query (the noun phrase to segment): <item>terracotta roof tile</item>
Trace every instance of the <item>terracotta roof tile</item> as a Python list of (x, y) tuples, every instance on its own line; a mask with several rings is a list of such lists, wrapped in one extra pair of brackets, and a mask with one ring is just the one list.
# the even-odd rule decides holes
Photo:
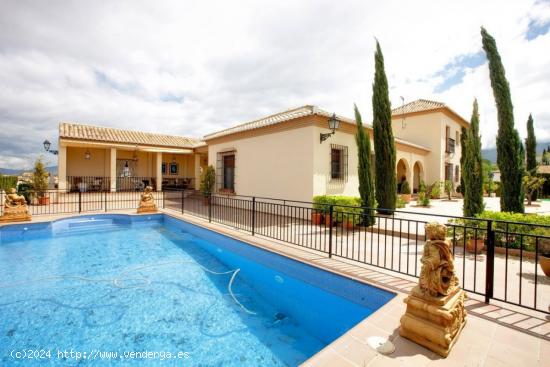
[(80, 124), (63, 122), (59, 124), (59, 138), (107, 142), (129, 144), (148, 145), (164, 147), (185, 148), (192, 148), (203, 145), (202, 141), (196, 139), (185, 137), (168, 135), (104, 127)]
[(444, 108), (448, 107), (444, 103), (440, 102), (422, 99), (420, 99), (412, 102), (408, 103), (403, 106), (396, 108), (392, 110), (392, 115), (399, 115), (416, 112), (426, 111)]
[[(312, 105), (307, 105), (297, 108), (288, 110), (262, 118), (245, 123), (207, 135), (203, 139), (208, 140), (245, 131), (252, 130), (276, 124), (306, 116), (317, 115), (327, 117), (333, 116), (332, 114), (317, 107)], [(429, 148), (403, 140), (404, 139), (395, 138), (396, 142), (428, 151), (430, 150)], [(347, 123), (356, 124), (355, 120), (343, 116), (337, 115), (338, 119)], [(371, 125), (364, 123), (365, 128), (373, 129)]]
[[(317, 115), (328, 117), (332, 116), (332, 114), (326, 111), (322, 110), (315, 106), (308, 105), (288, 110), (278, 113), (256, 120), (251, 121), (206, 135), (203, 139), (207, 140), (244, 131), (257, 129), (263, 127), (273, 125), (306, 116)], [(337, 116), (338, 119), (351, 123), (355, 123), (355, 121), (342, 116)]]

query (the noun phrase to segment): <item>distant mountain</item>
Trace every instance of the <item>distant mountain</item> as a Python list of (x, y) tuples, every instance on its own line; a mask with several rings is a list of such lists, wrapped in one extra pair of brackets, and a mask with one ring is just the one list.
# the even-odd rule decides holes
[[(489, 160), (493, 163), (496, 163), (497, 157), (497, 153), (496, 148), (492, 148), (490, 149), (483, 149), (482, 152), (482, 157), (485, 159)], [(543, 149), (547, 149), (550, 145), (550, 141), (546, 141), (548, 142), (541, 142), (537, 143), (537, 149), (536, 149), (539, 160), (542, 153)]]
[[(32, 168), (26, 169), (14, 169), (0, 168), (0, 174), (7, 175), (19, 175), (23, 173), (24, 172), (32, 172), (33, 170)], [(58, 170), (58, 166), (52, 166), (44, 168), (51, 174), (56, 175)]]

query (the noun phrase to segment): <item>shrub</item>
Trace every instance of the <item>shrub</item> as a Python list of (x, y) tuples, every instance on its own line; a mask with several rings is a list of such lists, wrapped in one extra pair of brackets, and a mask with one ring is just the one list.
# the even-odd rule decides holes
[(441, 194), (441, 183), (440, 181), (436, 181), (431, 185), (430, 198), (435, 199), (439, 199)]
[(330, 205), (334, 205), (335, 201), (334, 196), (323, 195), (313, 196), (313, 209), (323, 214), (327, 214), (329, 211)]
[(401, 187), (401, 194), (405, 194), (406, 195), (411, 194), (411, 189), (409, 184), (408, 181), (405, 180), (402, 184)]
[(418, 196), (417, 205), (424, 206), (429, 206), (430, 204), (430, 196), (425, 193), (427, 192), (419, 192)]
[(330, 205), (333, 205), (333, 216), (334, 214), (333, 222), (352, 222), (355, 224), (360, 224), (361, 222), (363, 210), (361, 206), (361, 198), (357, 197), (345, 196), (318, 195), (313, 198), (313, 209), (325, 215), (329, 213), (330, 209)]
[[(536, 247), (536, 240), (537, 236), (550, 237), (550, 227), (541, 227), (544, 226), (550, 226), (550, 216), (505, 212), (484, 211), (475, 217), (481, 219), (490, 219), (494, 221), (492, 227), (495, 232), (495, 246), (519, 249), (523, 241), (523, 249), (529, 251), (535, 251)], [(466, 235), (467, 239), (472, 238), (475, 232), (474, 228), (479, 228), (478, 237), (485, 237), (487, 224), (486, 220), (464, 219), (461, 218), (448, 221), (452, 226), (456, 226), (455, 232), (458, 240), (464, 237), (464, 226), (472, 228), (466, 230)], [(539, 252), (545, 251), (541, 243), (546, 244), (549, 240), (539, 237)], [(452, 235), (450, 231), (453, 228), (449, 226), (448, 233)]]
[(48, 173), (45, 169), (45, 166), (41, 158), (39, 158), (35, 161), (33, 174), (31, 178), (31, 182), (33, 190), (34, 190), (39, 198), (44, 197), (45, 192), (48, 188)]
[(211, 165), (207, 167), (207, 168), (201, 177), (200, 187), (200, 191), (202, 192), (204, 196), (209, 196), (213, 193), (215, 185), (215, 171), (214, 167)]
[(453, 185), (451, 181), (450, 180), (446, 180), (445, 183), (445, 191), (447, 195), (449, 201), (450, 199), (451, 201), (451, 197), (453, 189)]
[(419, 184), (419, 192), (426, 192), (426, 185), (424, 181), (422, 179)]
[(11, 188), (16, 188), (18, 178), (16, 177), (18, 176), (5, 176), (0, 174), (0, 190), (2, 190), (6, 191)]
[(396, 206), (398, 208), (405, 208), (406, 206), (406, 202), (399, 196), (397, 197)]

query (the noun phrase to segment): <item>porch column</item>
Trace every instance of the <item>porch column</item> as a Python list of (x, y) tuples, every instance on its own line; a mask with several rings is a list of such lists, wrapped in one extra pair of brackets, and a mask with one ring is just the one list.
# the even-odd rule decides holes
[(116, 192), (116, 167), (117, 149), (113, 147), (110, 150), (110, 191), (112, 192)]
[(156, 185), (157, 191), (162, 191), (162, 153), (157, 151), (156, 156)]
[(200, 163), (201, 159), (200, 158), (200, 154), (195, 154), (194, 157), (194, 189), (197, 190), (199, 189), (200, 185), (200, 174), (201, 176), (200, 169)]
[(66, 171), (67, 165), (67, 147), (65, 146), (59, 145), (58, 158), (58, 191), (67, 191), (67, 169)]

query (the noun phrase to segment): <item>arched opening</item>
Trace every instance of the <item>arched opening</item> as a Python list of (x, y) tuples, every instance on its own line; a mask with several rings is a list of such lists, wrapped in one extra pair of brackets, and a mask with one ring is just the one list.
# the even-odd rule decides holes
[(401, 186), (404, 181), (406, 181), (409, 174), (408, 171), (408, 165), (405, 159), (400, 159), (397, 164), (396, 169), (397, 188), (398, 192), (401, 192)]
[(414, 163), (413, 172), (413, 192), (416, 193), (418, 192), (421, 180), (424, 180), (424, 173), (423, 168), (420, 162), (418, 161)]

